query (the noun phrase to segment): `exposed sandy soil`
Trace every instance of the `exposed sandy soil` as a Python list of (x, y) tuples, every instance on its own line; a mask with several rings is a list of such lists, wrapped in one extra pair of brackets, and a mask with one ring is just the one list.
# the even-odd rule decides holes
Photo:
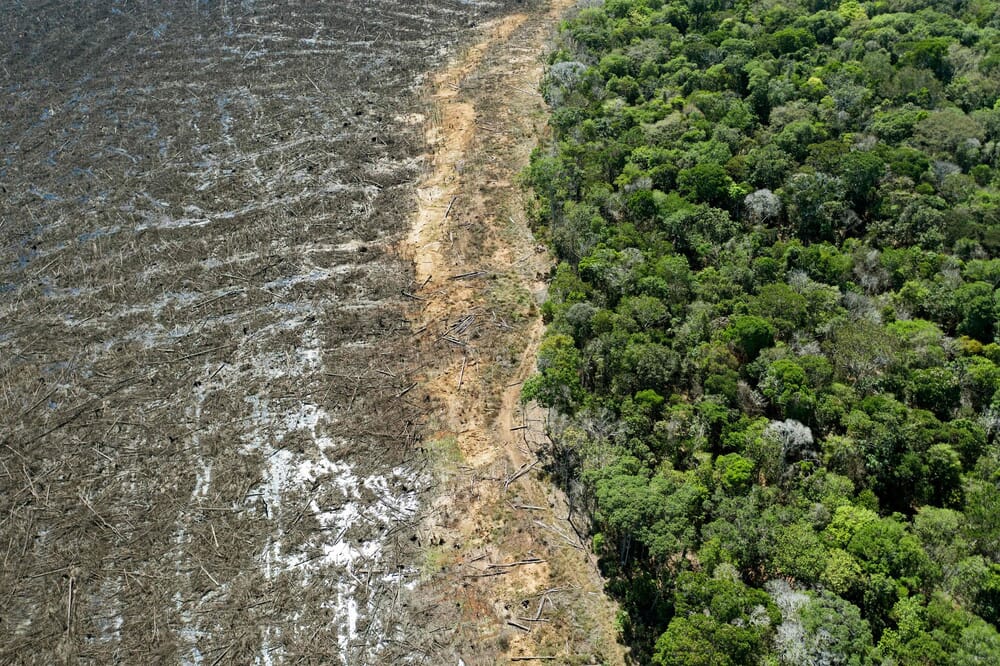
[(602, 593), (602, 581), (585, 543), (568, 520), (566, 499), (541, 474), (536, 452), (544, 440), (544, 411), (521, 408), (520, 385), (531, 374), (543, 326), (538, 312), (551, 259), (528, 231), (517, 177), (544, 127), (544, 105), (538, 92), (545, 43), (570, 1), (555, 0), (536, 10), (499, 19), (484, 27), (482, 40), (433, 79), (427, 135), (431, 166), (418, 191), (419, 206), (403, 253), (412, 256), (417, 271), (412, 294), (419, 311), (413, 326), (429, 369), (421, 381), (436, 405), (426, 447), (436, 463), (438, 483), (432, 505), (416, 535), (425, 556), (422, 578), (408, 607), (413, 621), (427, 623), (428, 636), (418, 649), (438, 663), (624, 663), (625, 653), (615, 641), (613, 629), (614, 606)]

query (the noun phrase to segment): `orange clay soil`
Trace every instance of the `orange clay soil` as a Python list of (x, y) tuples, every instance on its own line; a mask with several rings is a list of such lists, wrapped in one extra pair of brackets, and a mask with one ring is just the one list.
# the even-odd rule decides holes
[(614, 606), (602, 592), (603, 583), (587, 544), (569, 522), (566, 498), (545, 476), (537, 454), (545, 444), (545, 411), (521, 408), (520, 385), (533, 372), (537, 347), (544, 329), (538, 310), (552, 258), (532, 237), (525, 220), (523, 194), (515, 182), (545, 126), (546, 110), (538, 90), (547, 40), (570, 1), (552, 0), (528, 12), (505, 17), (482, 27), (481, 38), (456, 63), (433, 77), (427, 132), (429, 170), (418, 190), (418, 207), (403, 251), (415, 264), (413, 328), (426, 369), (421, 383), (431, 405), (425, 445), (432, 458), (437, 485), (416, 538), (423, 557), (421, 580), (408, 607), (412, 621), (428, 628), (420, 650), (434, 663), (473, 664), (519, 663), (624, 664), (626, 651), (614, 641)]

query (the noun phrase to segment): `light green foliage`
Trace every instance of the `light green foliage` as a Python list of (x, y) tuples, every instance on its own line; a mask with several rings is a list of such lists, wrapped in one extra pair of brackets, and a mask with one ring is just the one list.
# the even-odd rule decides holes
[(780, 620), (780, 613), (768, 595), (762, 591), (749, 588), (739, 581), (726, 576), (711, 578), (703, 574), (686, 572), (679, 577), (675, 594), (675, 615), (665, 633), (657, 640), (652, 661), (658, 666), (733, 666), (752, 663)]
[(777, 534), (774, 558), (774, 566), (779, 573), (806, 584), (815, 584), (819, 582), (826, 569), (828, 561), (828, 550), (810, 522), (799, 521), (786, 527)]
[(759, 385), (762, 394), (770, 400), (772, 404), (781, 408), (780, 416), (800, 420), (808, 420), (815, 409), (816, 398), (810, 387), (805, 370), (795, 361), (788, 359), (780, 359), (770, 364)]
[(578, 372), (579, 362), (579, 354), (571, 337), (563, 335), (552, 335), (543, 340), (538, 353), (538, 366), (540, 374), (529, 379), (524, 385), (522, 395), (525, 400), (535, 400), (547, 406), (554, 406), (569, 410), (577, 406), (584, 396)]
[(738, 454), (727, 454), (717, 458), (715, 462), (716, 473), (721, 486), (726, 492), (733, 493), (746, 489), (751, 482), (754, 463)]
[(826, 566), (820, 577), (820, 581), (828, 588), (838, 595), (855, 597), (864, 584), (864, 574), (860, 564), (854, 557), (842, 549), (835, 548), (828, 551)]

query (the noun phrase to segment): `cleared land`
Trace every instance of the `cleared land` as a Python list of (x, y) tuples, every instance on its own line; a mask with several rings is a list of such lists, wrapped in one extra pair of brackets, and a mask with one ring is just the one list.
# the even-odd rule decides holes
[(500, 4), (455, 2), (183, 3), (4, 2), (0, 7), (0, 33), (12, 37), (0, 51), (0, 610), (0, 661), (12, 663), (307, 662), (373, 663), (419, 628), (402, 627), (396, 606), (419, 575), (411, 540), (422, 494), (433, 484), (426, 457), (413, 454), (430, 405), (416, 379), (422, 362), (411, 350), (411, 263), (396, 250), (413, 208), (414, 182), (423, 171), (424, 130), (418, 93), (425, 74), (468, 36), (470, 24), (505, 10)]

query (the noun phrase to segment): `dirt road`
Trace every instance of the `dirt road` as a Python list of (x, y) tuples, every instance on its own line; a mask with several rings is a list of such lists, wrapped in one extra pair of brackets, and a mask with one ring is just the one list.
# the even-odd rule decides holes
[(436, 663), (492, 664), (545, 656), (543, 663), (623, 663), (625, 657), (612, 632), (614, 609), (602, 593), (602, 582), (585, 545), (568, 520), (566, 500), (541, 474), (537, 453), (544, 440), (544, 412), (522, 410), (519, 385), (533, 372), (535, 353), (543, 330), (537, 306), (542, 301), (551, 258), (527, 230), (521, 191), (515, 181), (544, 127), (544, 106), (538, 91), (544, 47), (569, 1), (555, 0), (538, 11), (509, 16), (487, 25), (480, 40), (452, 65), (434, 77), (427, 135), (432, 164), (418, 191), (419, 205), (405, 250), (417, 266), (413, 294), (418, 301), (414, 329), (428, 366), (422, 379), (436, 405), (428, 446), (436, 465), (438, 481), (430, 512), (424, 517), (417, 535), (424, 552), (423, 572), (411, 616), (431, 619), (428, 638), (420, 645)]

